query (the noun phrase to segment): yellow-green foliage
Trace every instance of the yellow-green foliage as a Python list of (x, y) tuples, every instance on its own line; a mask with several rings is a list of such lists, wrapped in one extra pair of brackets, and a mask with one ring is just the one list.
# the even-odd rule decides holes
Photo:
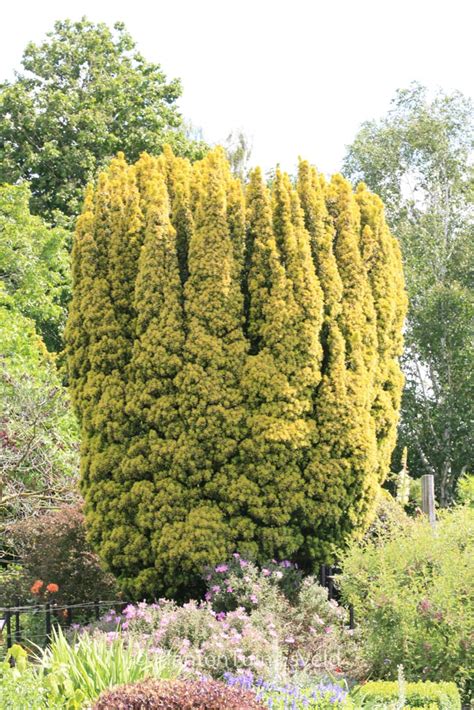
[[(461, 710), (461, 700), (456, 684), (452, 682), (436, 682), (425, 681), (404, 683), (404, 692), (407, 704), (402, 707), (436, 708), (440, 710)], [(399, 683), (388, 681), (370, 681), (364, 685), (356, 687), (353, 693), (356, 700), (367, 704), (372, 703), (378, 707), (396, 707), (400, 692)]]
[(386, 476), (397, 420), (401, 381), (398, 361), (405, 304), (399, 251), (384, 222), (381, 203), (362, 187), (355, 193), (340, 175), (327, 184), (308, 163), (301, 162), (297, 185), (278, 170), (270, 189), (256, 168), (245, 187), (232, 175), (223, 150), (218, 148), (193, 165), (166, 149), (158, 159), (143, 155), (135, 166), (128, 166), (121, 154), (87, 194), (74, 243), (74, 292), (67, 332), (71, 391), (82, 425), (82, 482), (91, 539), (110, 568), (119, 576), (129, 594), (154, 596), (163, 593), (184, 596), (194, 593), (201, 568), (237, 549), (259, 559), (291, 556), (309, 570), (370, 522), (379, 483)]

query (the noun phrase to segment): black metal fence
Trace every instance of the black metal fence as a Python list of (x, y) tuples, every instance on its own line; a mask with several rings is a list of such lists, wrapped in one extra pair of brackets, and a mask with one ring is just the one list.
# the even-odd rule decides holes
[(98, 621), (105, 612), (111, 609), (121, 610), (130, 602), (117, 600), (96, 601), (76, 604), (56, 604), (49, 602), (42, 604), (0, 607), (0, 633), (4, 646), (8, 649), (15, 643), (30, 642), (38, 646), (48, 645), (51, 639), (52, 629), (58, 627), (69, 629), (73, 628), (75, 622), (79, 621), (83, 624)]
[[(49, 602), (33, 605), (22, 605), (18, 604), (7, 607), (0, 607), (0, 637), (7, 650), (15, 643), (32, 642), (38, 646), (48, 645), (50, 641), (53, 627), (61, 627), (70, 630), (78, 620), (83, 624), (99, 621), (103, 614), (110, 610), (120, 611), (131, 602), (118, 600), (98, 600), (92, 602), (60, 605)], [(340, 596), (334, 580), (338, 568), (324, 565), (320, 568), (319, 578), (320, 584), (328, 589), (328, 599), (340, 602)], [(354, 610), (349, 606), (349, 624), (351, 629), (355, 628)]]

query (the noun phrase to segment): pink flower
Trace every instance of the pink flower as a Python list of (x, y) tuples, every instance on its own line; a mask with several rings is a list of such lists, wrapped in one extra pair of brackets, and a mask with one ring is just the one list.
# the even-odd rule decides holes
[(330, 626), (326, 626), (324, 630), (326, 634), (328, 634), (332, 632), (332, 627)]
[(226, 589), (227, 593), (231, 593), (233, 592), (233, 588), (230, 586), (229, 585)]
[(249, 563), (246, 560), (240, 559), (240, 564), (241, 568), (243, 568), (247, 567)]
[(137, 610), (136, 609), (133, 605), (129, 604), (124, 609), (122, 613), (127, 618), (125, 619), (130, 619), (134, 618), (137, 614)]
[(262, 573), (264, 577), (270, 576), (271, 572), (266, 568), (262, 568)]
[(211, 592), (215, 593), (219, 593), (221, 590), (220, 586), (219, 585), (215, 585), (211, 588)]
[(258, 603), (258, 599), (256, 595), (255, 594), (251, 594), (253, 595), (250, 595), (250, 600), (253, 604), (257, 604)]
[(422, 613), (426, 613), (430, 610), (431, 606), (431, 602), (427, 598), (423, 598), (419, 604), (419, 609)]
[(218, 573), (223, 573), (228, 571), (228, 566), (225, 564), (221, 564), (215, 567), (215, 571)]
[(295, 639), (291, 636), (287, 636), (289, 637), (285, 638), (285, 643), (292, 644), (296, 643), (295, 642)]

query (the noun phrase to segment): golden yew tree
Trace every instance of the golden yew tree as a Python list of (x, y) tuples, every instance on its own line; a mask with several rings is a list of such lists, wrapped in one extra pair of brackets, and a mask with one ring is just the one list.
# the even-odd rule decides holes
[(292, 557), (309, 572), (369, 525), (379, 486), (386, 476), (395, 439), (402, 380), (398, 362), (406, 304), (399, 247), (385, 225), (382, 203), (362, 186), (355, 192), (340, 175), (327, 182), (306, 162), (301, 160), (296, 185), (279, 169), (269, 187), (259, 169), (253, 170), (245, 187), (232, 173), (220, 147), (193, 165), (166, 149), (159, 158), (143, 155), (135, 166), (128, 166), (121, 155), (88, 191), (76, 231), (73, 255), (74, 292), (67, 330), (67, 346), (72, 395), (82, 428), (82, 481), (89, 534), (99, 553), (130, 595), (140, 598), (164, 594), (184, 598), (200, 593), (200, 571), (237, 550), (261, 561), (273, 557)]

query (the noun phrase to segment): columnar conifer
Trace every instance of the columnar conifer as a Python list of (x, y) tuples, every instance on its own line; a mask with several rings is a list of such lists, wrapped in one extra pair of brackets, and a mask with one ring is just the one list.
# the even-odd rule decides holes
[(379, 478), (383, 482), (389, 470), (391, 456), (396, 440), (396, 429), (403, 385), (403, 377), (399, 364), (399, 358), (402, 353), (402, 329), (407, 306), (406, 294), (404, 289), (400, 247), (396, 239), (392, 236), (384, 219), (383, 203), (378, 196), (371, 194), (363, 183), (358, 186), (355, 196), (361, 212), (361, 251), (371, 287), (376, 315), (378, 354), (374, 399), (372, 410), (376, 428), (378, 455)]
[(386, 474), (394, 439), (402, 384), (398, 362), (405, 305), (399, 245), (386, 229), (381, 202), (361, 186), (354, 196), (350, 185), (338, 175), (329, 184), (302, 160), (296, 186), (278, 169), (270, 190), (258, 169), (252, 172), (246, 189), (232, 174), (221, 148), (193, 165), (166, 150), (159, 158), (143, 155), (132, 168), (119, 156), (88, 192), (77, 228), (73, 254), (74, 292), (67, 332), (71, 392), (82, 427), (82, 481), (90, 536), (107, 565), (119, 576), (128, 594), (138, 597), (166, 594), (183, 597), (198, 593), (200, 569), (237, 550), (256, 558), (293, 557), (309, 571), (369, 523), (378, 487)]

